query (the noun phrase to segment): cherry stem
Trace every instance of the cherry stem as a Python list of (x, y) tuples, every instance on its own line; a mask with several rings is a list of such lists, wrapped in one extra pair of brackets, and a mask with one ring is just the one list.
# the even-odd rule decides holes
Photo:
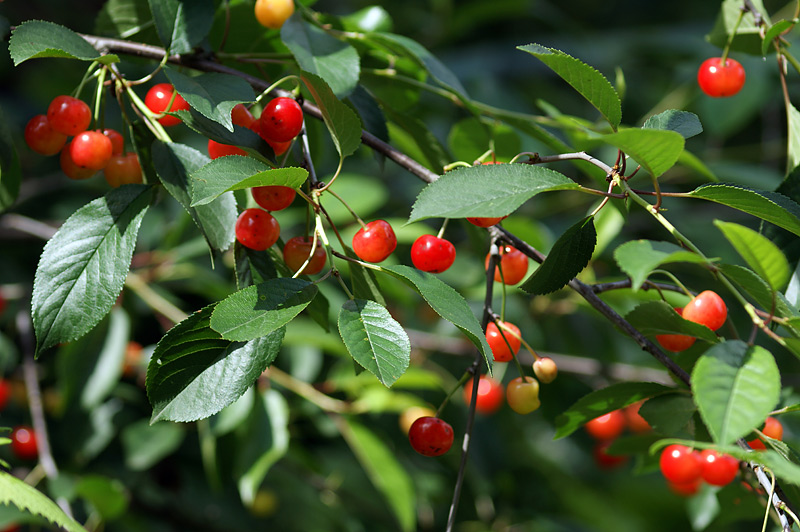
[(326, 191), (340, 201), (351, 214), (354, 218), (361, 226), (362, 228), (366, 228), (366, 224), (344, 200), (337, 194), (331, 190), (327, 189)]
[(98, 77), (95, 95), (94, 108), (94, 116), (95, 128), (102, 131), (104, 127), (104, 121), (105, 109), (104, 104), (105, 100), (104, 95), (105, 92), (104, 87), (105, 77), (107, 73), (107, 69), (104, 67), (99, 69)]
[(671, 279), (688, 297), (693, 298), (695, 294), (690, 291), (670, 272), (665, 270), (660, 269), (656, 269), (651, 272), (651, 274), (657, 274), (655, 273), (661, 274)]
[(472, 376), (472, 372), (468, 368), (463, 374), (459, 380), (451, 389), (437, 409), (435, 413), (435, 417), (439, 417), (444, 407), (449, 401), (454, 394), (465, 385), (466, 381)]
[(732, 31), (729, 36), (724, 49), (722, 55), (720, 59), (720, 64), (724, 67), (726, 66), (727, 58), (733, 41), (740, 24), (742, 21), (745, 13), (749, 10), (745, 4), (740, 10), (739, 15)]
[(497, 325), (501, 329), (502, 329), (521, 341), (522, 345), (531, 353), (535, 360), (540, 360), (541, 358), (533, 348), (525, 341), (523, 337), (512, 330), (503, 323)]
[(259, 94), (255, 100), (255, 104), (259, 104), (264, 97), (269, 95), (279, 87), (288, 81), (295, 81), (295, 87), (291, 92), (294, 94), (298, 93), (300, 88), (300, 79), (297, 75), (291, 74), (276, 81)]
[(447, 226), (449, 220), (448, 218), (444, 218), (442, 225), (438, 233), (437, 234), (437, 238), (442, 238), (445, 230)]
[(165, 51), (159, 63), (155, 69), (151, 72), (140, 79), (128, 82), (131, 86), (140, 85), (148, 82), (152, 80), (163, 68), (166, 64), (170, 58), (169, 53)]
[(340, 156), (339, 163), (337, 168), (332, 178), (324, 186), (320, 188), (320, 192), (327, 190), (333, 183), (340, 174), (343, 167), (344, 156)]
[(80, 95), (85, 85), (89, 79), (95, 76), (95, 70), (101, 65), (96, 60), (90, 63), (79, 84), (73, 92), (73, 96), (76, 98), (80, 98)]
[(443, 169), (444, 173), (446, 173), (452, 170), (457, 167), (472, 167), (473, 165), (463, 161), (457, 161), (444, 166)]

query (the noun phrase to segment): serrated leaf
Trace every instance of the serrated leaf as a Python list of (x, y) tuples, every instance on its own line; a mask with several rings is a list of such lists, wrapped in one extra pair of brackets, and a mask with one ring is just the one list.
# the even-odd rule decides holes
[[(374, 270), (366, 268), (355, 262), (348, 262), (353, 293), (355, 298), (372, 300), (380, 304), (385, 306), (385, 301), (380, 289)], [(350, 258), (358, 260), (358, 258), (349, 246), (344, 248), (345, 254)]]
[(271, 363), (276, 357), (283, 339), (284, 329), (280, 328), (266, 335), (247, 342), (236, 342), (224, 339), (209, 326), (214, 306), (209, 306), (193, 314), (170, 330), (158, 343), (149, 363), (146, 384), (148, 396), (153, 409), (151, 423), (162, 420), (186, 422), (207, 418), (236, 401)]
[(251, 157), (232, 155), (214, 159), (191, 174), (192, 196), (192, 207), (207, 204), (226, 192), (267, 185), (280, 185), (298, 189), (306, 180), (308, 176), (308, 171), (302, 168), (291, 167), (277, 168), (272, 168)]
[(600, 72), (576, 58), (558, 50), (541, 46), (536, 43), (523, 46), (518, 46), (517, 49), (527, 52), (538, 58), (575, 89), (597, 109), (611, 125), (612, 130), (616, 131), (621, 121), (621, 102), (615, 90), (611, 84)]
[(20, 163), (12, 138), (12, 134), (9, 127), (10, 121), (4, 111), (0, 108), (0, 213), (9, 208), (16, 200), (19, 193), (22, 175)]
[(345, 157), (354, 153), (361, 143), (361, 122), (356, 113), (345, 104), (339, 100), (328, 85), (320, 77), (308, 72), (302, 72), (300, 76), (320, 110), (322, 114), (324, 122), (330, 133), (337, 150), (341, 157)]
[(153, 187), (144, 185), (133, 185), (111, 190), (105, 197), (96, 199), (73, 213), (45, 246), (35, 276), (32, 300), (32, 316), (37, 342), (37, 354), (59, 343), (74, 340), (91, 330), (111, 309), (122, 288), (129, 269), (141, 221), (155, 194)]
[(367, 300), (347, 300), (341, 308), (338, 319), (338, 328), (345, 345), (353, 358), (363, 367), (375, 375), (382, 384), (389, 387), (408, 369), (411, 347), (409, 338), (402, 327), (384, 307), (373, 301)]
[(788, 104), (787, 109), (788, 135), (787, 158), (786, 174), (789, 174), (800, 165), (800, 113), (792, 104)]
[(597, 241), (597, 235), (594, 225), (594, 216), (588, 216), (572, 226), (563, 233), (554, 244), (543, 263), (538, 268), (519, 288), (525, 292), (534, 295), (542, 295), (561, 289), (587, 266), (593, 254)]
[(249, 129), (234, 125), (233, 133), (220, 124), (207, 118), (192, 108), (187, 111), (183, 110), (171, 113), (181, 119), (183, 123), (196, 132), (214, 141), (240, 147), (253, 154), (268, 159), (274, 159), (274, 150), (258, 135)]
[(650, 301), (638, 305), (626, 315), (625, 319), (642, 333), (647, 335), (666, 334), (682, 334), (695, 337), (710, 343), (718, 343), (718, 336), (706, 326), (683, 319), (670, 305), (662, 301)]
[(206, 73), (193, 77), (187, 76), (172, 68), (164, 67), (165, 74), (177, 91), (189, 104), (194, 109), (207, 118), (222, 125), (230, 132), (234, 131), (231, 115), (231, 111), (236, 104), (252, 102), (254, 98), (253, 90), (247, 82), (239, 77), (228, 74), (216, 73)]
[(721, 230), (726, 238), (752, 269), (776, 291), (781, 290), (789, 280), (790, 272), (788, 261), (779, 248), (765, 237), (754, 230), (738, 224), (717, 220), (713, 223)]
[(483, 356), (491, 373), (493, 358), (491, 351), (486, 341), (485, 335), (470, 308), (462, 296), (451, 287), (443, 282), (434, 275), (405, 265), (382, 266), (383, 271), (396, 277), (417, 291), (426, 301), (434, 311), (460, 329), (479, 350)]
[(0, 504), (7, 505), (12, 505), (27, 513), (44, 518), (49, 522), (70, 532), (87, 532), (84, 528), (73, 519), (66, 515), (56, 503), (32, 486), (4, 471), (0, 470)]
[(213, 330), (219, 332), (223, 338), (230, 340), (246, 341), (264, 336), (284, 326), (305, 308), (317, 294), (318, 290), (316, 285), (302, 279), (284, 278), (276, 278), (238, 291), (217, 304), (211, 317), (210, 325)]
[(118, 62), (119, 58), (115, 54), (102, 55), (88, 42), (75, 32), (63, 26), (47, 21), (34, 20), (22, 23), (13, 30), (9, 43), (9, 52), (16, 66), (31, 58), (50, 57), (76, 59), (86, 61), (96, 61), (106, 64)]
[(762, 42), (761, 55), (766, 57), (768, 50), (774, 45), (773, 41), (792, 28), (795, 24), (795, 22), (788, 20), (780, 20), (771, 26), (766, 32)]
[(625, 129), (618, 132), (602, 136), (602, 140), (621, 150), (631, 157), (654, 177), (658, 177), (672, 167), (678, 160), (684, 148), (685, 141), (679, 132), (653, 129)]
[(674, 389), (657, 383), (649, 382), (625, 382), (612, 385), (590, 393), (581, 398), (562, 414), (557, 417), (555, 423), (556, 431), (553, 439), (560, 439), (571, 434), (587, 422), (597, 417), (645, 399), (674, 391)]
[(646, 129), (667, 130), (677, 132), (686, 140), (703, 132), (703, 128), (697, 115), (693, 113), (685, 111), (670, 109), (648, 118), (645, 122), (642, 127)]
[(633, 290), (638, 290), (652, 271), (665, 264), (679, 262), (704, 263), (706, 260), (696, 254), (669, 242), (644, 240), (637, 240), (624, 243), (617, 248), (614, 253), (614, 258), (621, 270), (631, 278)]
[[(775, 310), (775, 314), (779, 317), (788, 318), (797, 315), (797, 310), (788, 300), (783, 294), (774, 292), (764, 279), (751, 270), (740, 265), (721, 264), (720, 268), (723, 274), (745, 291), (761, 308), (767, 311), (771, 311), (774, 304)], [(787, 325), (794, 330), (800, 332), (800, 328), (788, 321)], [(773, 295), (776, 296), (773, 300)]]
[(426, 186), (419, 194), (412, 208), (409, 223), (432, 217), (459, 218), (480, 216), (485, 217), (507, 216), (529, 199), (542, 192), (578, 189), (579, 185), (562, 174), (544, 167), (524, 164), (497, 164), (455, 169), (441, 176), (434, 182)]
[(762, 423), (779, 401), (781, 385), (778, 367), (772, 355), (761, 346), (749, 346), (738, 339), (721, 343), (705, 352), (695, 364), (691, 377), (694, 400), (714, 442), (720, 444), (727, 444), (745, 436)]
[(125, 466), (134, 471), (145, 471), (176, 451), (184, 440), (186, 432), (181, 426), (173, 423), (160, 423), (152, 425), (144, 418), (128, 425), (121, 431), (120, 438), (125, 457)]
[(159, 37), (165, 49), (169, 50), (171, 54), (185, 54), (193, 51), (194, 47), (199, 45), (208, 34), (213, 22), (214, 14), (214, 6), (212, 0), (148, 0)]
[(300, 13), (296, 13), (285, 22), (281, 29), (281, 40), (289, 49), (302, 70), (316, 75), (326, 82), (332, 91), (337, 97), (342, 98), (351, 93), (358, 83), (360, 72), (360, 58), (356, 50), (348, 43), (331, 36), (317, 26), (304, 21)]

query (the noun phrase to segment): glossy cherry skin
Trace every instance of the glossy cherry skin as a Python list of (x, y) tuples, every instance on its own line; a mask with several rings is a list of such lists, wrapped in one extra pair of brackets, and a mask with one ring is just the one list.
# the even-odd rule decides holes
[(676, 484), (685, 484), (693, 482), (701, 477), (703, 467), (701, 458), (699, 453), (686, 446), (677, 444), (673, 444), (666, 447), (662, 452), (659, 462), (661, 473), (667, 480)]
[(303, 122), (303, 114), (302, 109), (296, 101), (290, 98), (278, 97), (270, 101), (264, 109), (260, 118), (260, 126), (263, 136), (275, 142), (286, 142), (291, 140), (298, 135), (302, 128)]
[(87, 130), (91, 122), (91, 110), (87, 104), (81, 100), (67, 95), (61, 95), (53, 99), (48, 107), (47, 116), (51, 127), (55, 130), (63, 134), (70, 136), (74, 136), (83, 131)]
[[(288, 240), (284, 246), (283, 251), (284, 262), (293, 272), (297, 272), (303, 265), (311, 254), (313, 243), (313, 237), (296, 236)], [(326, 264), (327, 259), (327, 255), (322, 243), (318, 241), (313, 256), (301, 273), (305, 275), (314, 275), (320, 272)]]
[(119, 155), (123, 153), (124, 149), (124, 139), (120, 133), (113, 129), (106, 128), (101, 131), (99, 130), (103, 134), (108, 137), (112, 144), (112, 155)]
[(32, 428), (27, 426), (18, 426), (11, 432), (11, 450), (19, 459), (30, 460), (35, 459), (38, 455), (36, 436)]
[(295, 9), (293, 0), (256, 0), (255, 7), (255, 15), (258, 22), (265, 27), (272, 29), (279, 29), (294, 12)]
[(251, 249), (262, 251), (267, 249), (277, 242), (280, 235), (280, 226), (278, 222), (270, 213), (258, 208), (251, 208), (243, 211), (237, 219), (235, 226), (235, 232), (237, 240), (243, 245)]
[(58, 153), (63, 147), (67, 140), (67, 135), (57, 131), (51, 127), (46, 115), (37, 115), (30, 119), (25, 128), (24, 133), (25, 141), (29, 148), (39, 154), (49, 156)]
[(476, 226), (484, 228), (489, 227), (495, 225), (508, 216), (504, 216), (502, 217), (466, 217), (467, 221)]
[(376, 220), (368, 223), (355, 234), (352, 241), (352, 247), (355, 254), (363, 261), (374, 263), (380, 262), (386, 259), (394, 250), (397, 244), (397, 240), (393, 230), (390, 224), (383, 220)]
[(248, 152), (236, 146), (219, 143), (210, 139), (209, 138), (207, 146), (208, 155), (213, 160), (225, 156), (235, 155), (246, 156)]
[(522, 377), (518, 377), (510, 381), (506, 388), (506, 399), (508, 404), (516, 413), (524, 415), (534, 411), (539, 408), (541, 404), (539, 398), (539, 383), (533, 377), (525, 376), (524, 382)]
[(541, 357), (533, 363), (533, 370), (538, 380), (544, 383), (551, 383), (557, 376), (558, 372), (558, 368), (554, 360), (548, 357)]
[[(189, 110), (190, 106), (180, 94), (176, 94), (171, 106), (168, 105), (172, 99), (174, 91), (174, 87), (168, 83), (159, 83), (150, 88), (147, 93), (145, 99), (145, 104), (149, 110), (156, 114), (167, 112), (174, 112), (180, 110)], [(163, 126), (173, 126), (178, 124), (182, 121), (175, 116), (165, 115), (157, 120)]]
[(724, 486), (733, 481), (739, 470), (739, 461), (729, 455), (719, 453), (712, 449), (706, 449), (700, 452), (702, 464), (702, 478), (708, 483), (717, 486)]
[[(675, 334), (662, 334), (656, 335), (656, 339), (662, 347), (670, 351), (676, 352), (680, 352), (685, 350), (692, 346), (695, 342), (696, 338), (692, 336)], [(679, 315), (683, 315), (683, 308), (677, 308), (673, 308)]]
[(593, 458), (598, 466), (603, 469), (612, 469), (620, 466), (627, 461), (627, 456), (615, 455), (607, 453), (608, 449), (613, 442), (609, 440), (610, 441), (596, 441), (593, 447)]
[(143, 182), (143, 175), (138, 157), (135, 152), (129, 152), (119, 155), (113, 155), (104, 169), (104, 176), (109, 185), (115, 188), (125, 184), (137, 184)]
[[(783, 434), (783, 427), (780, 421), (774, 417), (771, 416), (766, 418), (764, 427), (760, 430), (764, 435), (770, 438), (778, 440), (782, 440)], [(762, 440), (758, 438), (747, 442), (753, 450), (766, 450), (766, 445)]]
[(280, 142), (275, 141), (267, 137), (263, 132), (261, 125), (261, 121), (258, 119), (253, 122), (250, 129), (261, 137), (272, 149), (276, 156), (280, 156), (288, 150), (292, 143), (292, 141)]
[(413, 449), (424, 456), (439, 456), (447, 452), (452, 446), (454, 439), (454, 433), (452, 427), (446, 422), (436, 417), (419, 417), (411, 426), (409, 430), (409, 440)]
[(697, 80), (702, 91), (709, 96), (718, 98), (723, 97), (729, 97), (738, 93), (744, 85), (746, 76), (743, 66), (737, 61), (728, 57), (726, 63), (722, 64), (721, 57), (714, 57), (704, 61), (698, 69)]
[(612, 440), (619, 436), (624, 430), (626, 426), (626, 418), (621, 410), (614, 410), (591, 420), (585, 424), (585, 430), (594, 438), (598, 440)]
[[(527, 273), (528, 267), (528, 257), (512, 246), (502, 246), (500, 249), (500, 261), (495, 272), (494, 278), (496, 282), (503, 282), (507, 285), (513, 285), (518, 283), (524, 278)], [(485, 261), (485, 268), (489, 266), (490, 254), (487, 254)]]
[(503, 330), (502, 333), (498, 327), (494, 322), (490, 322), (487, 326), (486, 331), (486, 340), (492, 351), (495, 362), (507, 362), (512, 360), (513, 356), (517, 354), (521, 346), (521, 334), (519, 328), (511, 322), (499, 322), (512, 331)]
[[(502, 406), (504, 393), (502, 385), (494, 379), (486, 375), (481, 375), (479, 380), (476, 403), (475, 407), (477, 412), (484, 414), (491, 414), (495, 412)], [(464, 400), (468, 406), (471, 402), (473, 387), (473, 379), (470, 378), (466, 383), (463, 389)]]
[(724, 323), (727, 318), (727, 308), (721, 297), (713, 291), (706, 290), (694, 297), (683, 309), (682, 315), (684, 319), (704, 325), (714, 331), (718, 330)]
[(243, 104), (239, 103), (232, 108), (231, 117), (233, 124), (242, 127), (250, 129), (256, 120), (252, 114)]
[(112, 140), (101, 132), (95, 131), (85, 131), (78, 134), (69, 145), (70, 153), (73, 162), (80, 167), (87, 168), (94, 170), (100, 170), (105, 167), (112, 155), (113, 151)]
[(626, 420), (627, 426), (633, 433), (643, 433), (652, 430), (652, 428), (648, 422), (639, 414), (639, 410), (644, 401), (640, 401), (624, 408), (623, 410)]
[(70, 141), (61, 151), (59, 159), (61, 168), (65, 175), (71, 179), (76, 180), (82, 180), (92, 177), (96, 172), (96, 170), (79, 166), (73, 160), (69, 148), (71, 143)]
[(269, 211), (279, 211), (284, 209), (291, 205), (296, 196), (296, 190), (290, 187), (275, 185), (268, 185), (264, 186), (252, 187), (251, 192), (252, 196), (256, 203), (263, 208)]
[(445, 271), (453, 264), (456, 254), (456, 250), (452, 243), (443, 238), (439, 238), (433, 235), (423, 235), (416, 239), (411, 248), (410, 254), (412, 262), (417, 269), (432, 273), (440, 273)]

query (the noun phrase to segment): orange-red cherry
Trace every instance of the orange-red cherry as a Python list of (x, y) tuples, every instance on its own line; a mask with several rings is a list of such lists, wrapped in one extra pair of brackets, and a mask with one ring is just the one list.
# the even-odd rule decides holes
[(87, 130), (91, 122), (91, 110), (87, 104), (81, 100), (67, 95), (61, 95), (53, 99), (48, 107), (47, 116), (50, 126), (55, 130), (63, 134), (70, 136), (74, 136), (83, 131)]
[(614, 410), (591, 420), (585, 424), (585, 430), (593, 437), (598, 440), (613, 440), (623, 432), (626, 426), (626, 418), (621, 410)]
[[(475, 407), (477, 412), (484, 414), (490, 414), (495, 412), (502, 406), (504, 393), (502, 385), (494, 379), (486, 375), (480, 375), (479, 380)], [(465, 403), (469, 405), (471, 401), (473, 389), (473, 380), (471, 377), (466, 383), (463, 389)]]
[[(500, 260), (495, 271), (494, 279), (498, 282), (503, 282), (507, 285), (513, 285), (518, 283), (524, 278), (527, 273), (528, 267), (528, 257), (514, 247), (509, 245), (505, 245), (500, 248), (499, 252), (500, 256)], [(488, 267), (491, 254), (487, 254), (485, 261), (485, 267)]]
[(355, 234), (352, 241), (352, 247), (355, 254), (363, 261), (374, 263), (380, 262), (386, 259), (394, 250), (397, 244), (397, 240), (394, 232), (390, 224), (384, 220), (376, 220), (368, 223)]
[(701, 477), (703, 467), (700, 453), (688, 447), (677, 444), (673, 444), (668, 446), (663, 450), (659, 461), (660, 469), (664, 477), (669, 481), (676, 484), (685, 484), (693, 482)]
[(517, 354), (521, 346), (521, 336), (520, 329), (512, 323), (508, 322), (497, 322), (511, 331), (505, 330), (501, 331), (494, 322), (490, 322), (487, 326), (486, 331), (486, 340), (491, 349), (495, 362), (507, 362), (512, 360), (513, 356)]
[(252, 196), (256, 203), (263, 208), (269, 211), (279, 211), (288, 207), (294, 201), (296, 194), (295, 188), (277, 185), (267, 185), (265, 186), (258, 186), (251, 189)]
[(57, 154), (63, 147), (67, 140), (67, 135), (53, 129), (46, 115), (40, 114), (30, 119), (25, 128), (24, 133), (25, 140), (29, 148), (37, 153), (47, 156)]
[(143, 178), (141, 166), (136, 152), (128, 152), (124, 154), (112, 156), (104, 169), (104, 176), (109, 185), (116, 188), (124, 184), (137, 184), (143, 182)]
[[(670, 351), (676, 352), (680, 352), (685, 350), (692, 346), (695, 342), (696, 338), (692, 336), (676, 334), (662, 334), (656, 335), (656, 339), (662, 347)], [(683, 308), (674, 307), (674, 309), (679, 315), (683, 315)]]
[(246, 156), (248, 152), (236, 146), (220, 143), (210, 139), (209, 138), (207, 146), (208, 155), (213, 160), (225, 156), (235, 155)]
[(297, 272), (311, 255), (311, 258), (301, 273), (305, 275), (314, 275), (320, 272), (326, 264), (327, 255), (322, 243), (318, 241), (312, 257), (311, 254), (313, 243), (313, 238), (305, 236), (297, 236), (288, 240), (284, 246), (283, 251), (284, 262), (293, 272)]
[(94, 170), (100, 170), (104, 168), (113, 154), (113, 144), (109, 137), (98, 131), (85, 131), (78, 134), (71, 142), (69, 146), (70, 154), (72, 161), (78, 166)]
[(10, 436), (11, 442), (11, 450), (19, 459), (30, 460), (35, 459), (38, 455), (37, 441), (35, 432), (30, 426), (19, 426), (14, 428)]
[[(190, 107), (187, 101), (179, 94), (175, 93), (174, 87), (169, 83), (160, 83), (151, 87), (148, 91), (145, 98), (145, 104), (150, 111), (156, 114), (160, 114), (166, 112), (173, 112), (181, 110), (189, 110)], [(162, 126), (173, 126), (178, 124), (182, 121), (175, 116), (165, 115), (157, 120)], [(172, 105), (169, 104), (172, 99)]]
[(704, 325), (714, 331), (718, 330), (724, 323), (727, 318), (727, 308), (721, 297), (713, 291), (707, 290), (700, 293), (696, 296), (683, 308), (682, 315), (684, 319)]
[(445, 271), (453, 264), (456, 254), (455, 246), (447, 240), (433, 235), (423, 235), (416, 239), (411, 248), (410, 254), (412, 262), (415, 267), (423, 271), (434, 273), (440, 273)]
[(237, 219), (235, 226), (235, 234), (238, 241), (243, 245), (251, 249), (262, 251), (267, 249), (277, 242), (280, 235), (280, 226), (278, 222), (270, 213), (258, 208), (251, 208), (243, 211)]

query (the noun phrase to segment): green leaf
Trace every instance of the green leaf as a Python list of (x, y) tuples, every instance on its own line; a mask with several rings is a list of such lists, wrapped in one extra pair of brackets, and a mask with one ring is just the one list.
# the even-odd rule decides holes
[[(435, 172), (440, 173), (444, 171), (444, 166), (453, 160), (436, 136), (424, 122), (412, 115), (405, 113), (396, 112), (388, 107), (385, 110), (390, 120), (403, 131), (407, 134), (409, 141), (414, 143), (415, 147), (419, 149), (425, 160), (427, 160), (427, 166)], [(397, 142), (398, 135), (396, 130), (392, 130), (392, 138)]]
[(592, 256), (597, 240), (597, 234), (595, 229), (593, 216), (588, 216), (565, 231), (554, 244), (545, 260), (539, 267), (519, 288), (525, 292), (534, 295), (542, 295), (561, 289), (582, 271), (588, 264)]
[(84, 528), (74, 520), (65, 514), (57, 504), (35, 488), (21, 480), (4, 471), (0, 470), (0, 505), (12, 505), (25, 512), (42, 517), (51, 523), (70, 532), (87, 532)]
[[(706, 38), (710, 43), (720, 49), (726, 48), (731, 34), (735, 34), (731, 44), (731, 50), (739, 51), (755, 55), (761, 55), (762, 44), (761, 27), (755, 23), (754, 13), (746, 13), (739, 23), (739, 17), (742, 11), (742, 2), (738, 0), (723, 0), (718, 17), (713, 28)], [(762, 0), (751, 0), (755, 8), (760, 13), (764, 23), (768, 26), (771, 24), (768, 12), (763, 4)]]
[(347, 97), (347, 102), (357, 113), (362, 123), (363, 128), (385, 142), (389, 143), (389, 133), (387, 128), (386, 119), (383, 110), (373, 96), (362, 85), (358, 85), (352, 93)]
[(188, 54), (205, 39), (213, 23), (214, 13), (214, 6), (212, 0), (148, 0), (159, 37), (164, 47), (172, 54)]
[(66, 27), (47, 21), (34, 20), (22, 23), (13, 30), (9, 43), (9, 51), (15, 66), (29, 59), (43, 57), (52, 57), (76, 59), (86, 61), (98, 61), (104, 64), (109, 64), (120, 61), (118, 57), (112, 54), (102, 55), (82, 37)]
[[(752, 297), (756, 304), (766, 311), (770, 311), (773, 306), (773, 295), (776, 296), (774, 300), (775, 312), (778, 317), (792, 317), (797, 315), (797, 311), (784, 295), (779, 292), (775, 293), (765, 280), (749, 269), (739, 265), (721, 264), (720, 266), (722, 273)], [(792, 326), (791, 328), (800, 332), (796, 326)]]
[(105, 197), (96, 199), (73, 213), (45, 246), (35, 275), (32, 302), (32, 316), (37, 342), (37, 354), (59, 343), (77, 339), (89, 331), (111, 310), (122, 288), (129, 269), (141, 221), (155, 194), (154, 187), (143, 185), (132, 185), (110, 190)]
[(364, 8), (339, 18), (345, 30), (356, 32), (360, 32), (391, 31), (393, 23), (391, 16), (383, 7), (376, 5), (371, 5)]
[(787, 112), (788, 130), (787, 162), (786, 173), (787, 175), (800, 165), (800, 113), (792, 104), (788, 104)]
[(74, 486), (75, 492), (78, 496), (87, 501), (104, 520), (112, 520), (121, 516), (128, 508), (127, 491), (121, 481), (94, 474), (90, 474), (81, 477)]
[(409, 338), (402, 327), (384, 307), (373, 301), (367, 300), (347, 300), (343, 305), (339, 314), (338, 323), (340, 334), (349, 352), (360, 365), (375, 375), (383, 385), (390, 387), (409, 367), (411, 347)]
[(331, 89), (322, 78), (308, 72), (302, 72), (300, 77), (322, 113), (323, 119), (330, 133), (337, 150), (341, 157), (345, 157), (354, 153), (361, 143), (361, 122), (356, 113), (349, 107), (338, 99)]
[(434, 275), (405, 265), (383, 266), (382, 271), (390, 274), (404, 282), (419, 293), (435, 312), (461, 330), (478, 349), (484, 358), (491, 373), (493, 357), (486, 341), (485, 335), (470, 308), (461, 295)]
[[(366, 268), (355, 262), (348, 262), (353, 293), (355, 298), (372, 300), (384, 306), (385, 306), (385, 301), (380, 289), (374, 270)], [(347, 256), (353, 259), (359, 259), (350, 247), (345, 247), (344, 251)]]
[(634, 159), (654, 177), (658, 177), (672, 167), (678, 160), (684, 148), (685, 139), (679, 132), (654, 129), (625, 129), (618, 132), (602, 136), (602, 140), (618, 148)]
[(192, 192), (192, 207), (207, 204), (226, 192), (230, 191), (247, 189), (258, 186), (271, 185), (281, 185), (297, 189), (305, 182), (308, 176), (307, 169), (292, 167), (272, 168), (251, 157), (232, 155), (212, 160), (204, 166), (193, 172), (191, 176)]
[(800, 236), (800, 205), (782, 194), (772, 192), (756, 190), (729, 184), (710, 184), (701, 186), (689, 193), (689, 197), (695, 197), (719, 203), (742, 211), (767, 221)]
[(177, 450), (185, 438), (186, 432), (181, 426), (173, 423), (159, 423), (152, 426), (145, 418), (128, 425), (121, 431), (120, 438), (125, 458), (125, 466), (134, 471), (146, 471)]
[(281, 38), (283, 42), (289, 49), (302, 70), (319, 76), (330, 88), (337, 97), (342, 98), (351, 93), (358, 83), (360, 72), (360, 59), (357, 51), (349, 44), (330, 35), (318, 27), (307, 22), (297, 13), (288, 19), (281, 28)]
[(148, 367), (146, 384), (148, 396), (153, 409), (151, 422), (166, 420), (186, 422), (207, 418), (236, 401), (271, 363), (276, 357), (282, 342), (284, 329), (280, 328), (266, 335), (247, 342), (234, 342), (224, 339), (209, 326), (214, 306), (209, 306), (191, 315), (174, 327), (158, 342)]
[(638, 305), (626, 315), (625, 319), (642, 333), (647, 335), (666, 334), (682, 334), (695, 337), (710, 343), (718, 343), (718, 336), (706, 326), (683, 319), (670, 305), (662, 301), (650, 301)]
[[(129, 38), (154, 25), (151, 12), (146, 0), (108, 0), (103, 5), (96, 19), (94, 32), (99, 35), (119, 37), (125, 39)], [(137, 36), (137, 40), (145, 42), (151, 42), (141, 36)]]
[(253, 154), (266, 159), (274, 159), (274, 151), (261, 137), (249, 129), (234, 125), (233, 133), (220, 124), (207, 118), (195, 110), (191, 108), (187, 111), (183, 110), (171, 113), (181, 119), (185, 125), (203, 136), (220, 143), (238, 146)]
[(419, 194), (412, 208), (409, 223), (433, 217), (462, 218), (479, 216), (484, 217), (494, 217), (505, 216), (513, 212), (527, 200), (542, 192), (579, 189), (579, 185), (562, 174), (544, 167), (524, 164), (497, 164), (455, 169), (441, 176), (434, 182), (426, 186)]
[(615, 90), (609, 81), (597, 70), (581, 61), (559, 50), (544, 47), (537, 44), (516, 47), (538, 58), (575, 89), (597, 109), (609, 123), (615, 132), (621, 121), (621, 102)]
[(167, 190), (188, 212), (212, 248), (219, 251), (227, 250), (235, 239), (235, 223), (237, 215), (235, 200), (231, 192), (225, 193), (208, 204), (191, 207), (190, 180), (189, 176), (208, 163), (210, 159), (196, 150), (185, 145), (173, 143), (167, 144), (155, 141), (152, 146), (153, 161), (159, 177)]
[(754, 271), (771, 286), (774, 291), (779, 291), (788, 283), (790, 272), (788, 261), (779, 248), (765, 237), (754, 230), (738, 224), (717, 220), (713, 223), (721, 230), (726, 238)]
[(790, 20), (780, 20), (770, 27), (765, 34), (762, 42), (761, 53), (762, 56), (766, 56), (768, 51), (774, 45), (773, 41), (792, 28), (795, 24), (795, 22)]
[(227, 74), (217, 73), (206, 73), (193, 77), (187, 76), (172, 68), (164, 67), (165, 74), (177, 91), (189, 104), (193, 108), (207, 118), (222, 125), (230, 132), (234, 131), (231, 115), (231, 111), (236, 104), (254, 101), (254, 95), (251, 87), (246, 81), (239, 77)]
[(474, 161), (486, 152), (493, 140), (496, 148), (496, 156), (505, 160), (512, 158), (522, 150), (520, 138), (511, 127), (501, 122), (471, 117), (457, 122), (450, 130), (447, 142), (455, 160)]
[(631, 278), (633, 290), (638, 290), (652, 271), (665, 264), (678, 262), (705, 263), (704, 259), (696, 254), (669, 242), (642, 240), (636, 240), (624, 243), (615, 250), (614, 257), (621, 270)]
[(220, 333), (222, 337), (231, 340), (245, 341), (264, 336), (280, 328), (290, 321), (308, 305), (318, 292), (316, 285), (302, 279), (284, 278), (276, 278), (238, 291), (217, 304), (211, 317), (210, 325), (212, 329)]
[(685, 140), (703, 132), (703, 128), (697, 115), (693, 113), (685, 111), (670, 109), (648, 118), (642, 127), (646, 129), (667, 130), (679, 133)]
[(644, 402), (639, 410), (639, 414), (650, 424), (654, 431), (669, 436), (680, 434), (686, 428), (697, 409), (690, 395), (683, 393), (668, 393), (660, 396), (651, 398)]
[(7, 210), (16, 200), (19, 193), (22, 175), (20, 163), (12, 138), (12, 133), (9, 127), (10, 121), (4, 111), (0, 108), (0, 212)]
[(597, 417), (645, 399), (674, 391), (674, 389), (657, 383), (647, 382), (625, 382), (612, 385), (590, 393), (580, 399), (562, 414), (557, 417), (555, 422), (556, 428), (554, 439), (560, 439), (571, 434), (587, 422)]
[(741, 341), (733, 340), (724, 342), (706, 351), (695, 364), (691, 377), (694, 400), (714, 442), (720, 444), (727, 444), (745, 436), (762, 423), (779, 401), (781, 388), (780, 373), (772, 355), (761, 346), (749, 346)]

